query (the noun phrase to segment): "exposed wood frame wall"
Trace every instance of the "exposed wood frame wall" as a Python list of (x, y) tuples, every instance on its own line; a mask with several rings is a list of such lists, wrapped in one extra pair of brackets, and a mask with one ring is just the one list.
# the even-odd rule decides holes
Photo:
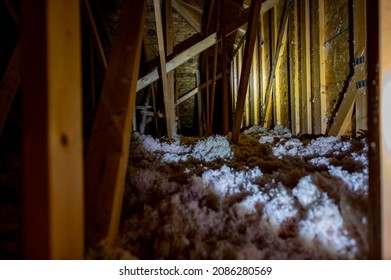
[(24, 151), (23, 155), (24, 175), (24, 199), (25, 259), (84, 259), (84, 240), (82, 138), (81, 41), (80, 5), (78, 0), (39, 1), (27, 0), (23, 4), (23, 35), (24, 125)]

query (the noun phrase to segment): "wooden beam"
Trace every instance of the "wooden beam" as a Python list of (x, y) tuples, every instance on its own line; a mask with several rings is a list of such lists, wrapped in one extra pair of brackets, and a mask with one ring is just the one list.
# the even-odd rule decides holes
[(279, 32), (278, 36), (276, 49), (273, 55), (273, 59), (272, 66), (268, 79), (266, 90), (265, 99), (265, 105), (263, 111), (263, 122), (264, 126), (268, 126), (272, 117), (271, 113), (272, 111), (272, 91), (276, 70), (279, 66), (281, 54), (283, 50), (283, 46), (285, 46), (284, 42), (287, 36), (288, 17), (289, 15), (287, 5), (287, 1), (285, 0), (282, 17), (281, 19)]
[[(277, 71), (279, 64), (278, 62), (273, 61), (273, 63), (276, 63), (275, 68), (273, 75), (273, 81), (272, 90), (273, 98), (272, 96), (273, 118), (273, 124), (281, 124), (281, 104), (280, 75), (280, 71)], [(272, 24), (271, 25), (272, 47), (272, 55), (274, 58), (277, 52), (279, 34), (278, 17), (278, 8), (276, 5), (271, 12), (271, 20)], [(282, 40), (280, 44), (285, 44)], [(282, 15), (282, 20), (284, 17)], [(282, 49), (281, 52), (282, 55)]]
[(288, 46), (289, 50), (290, 70), (290, 78), (289, 82), (290, 88), (291, 127), (292, 134), (298, 134), (300, 131), (300, 104), (299, 106), (300, 97), (299, 96), (300, 92), (299, 65), (299, 31), (298, 10), (299, 0), (294, 0), (293, 7), (290, 12), (288, 40), (290, 43)]
[[(260, 98), (259, 94), (260, 92), (259, 82), (260, 76), (259, 72), (260, 66), (259, 68), (260, 63), (259, 58), (259, 45), (258, 47), (259, 40), (256, 40), (254, 53), (252, 65), (252, 81), (251, 86), (252, 90), (252, 100), (251, 104), (252, 106), (252, 120), (251, 124), (254, 125), (259, 125), (260, 123), (260, 108), (259, 110)], [(259, 29), (257, 32), (259, 36)]]
[(227, 136), (229, 129), (229, 116), (228, 111), (229, 106), (228, 101), (228, 88), (227, 65), (228, 48), (227, 41), (227, 30), (225, 25), (226, 19), (226, 8), (227, 10), (226, 0), (220, 0), (220, 30), (222, 38), (221, 45), (221, 50), (222, 84), (222, 101), (223, 123), (223, 134)]
[(232, 133), (232, 141), (238, 145), (241, 123), (243, 117), (245, 101), (249, 78), (252, 60), (256, 38), (258, 31), (258, 26), (260, 22), (260, 13), (262, 1), (260, 0), (252, 0), (250, 8), (250, 15), (248, 23), (248, 27), (246, 35), (246, 41), (244, 53), (244, 59), (240, 81), (238, 92), (238, 99)]
[(202, 26), (201, 22), (192, 15), (193, 14), (189, 12), (186, 7), (176, 0), (172, 0), (172, 5), (173, 7), (183, 18), (197, 33), (201, 33), (202, 31)]
[(313, 78), (314, 112), (314, 134), (326, 134), (326, 124), (325, 120), (326, 108), (326, 82), (325, 59), (325, 15), (324, 0), (318, 0), (314, 2), (314, 10), (317, 11), (317, 24), (314, 24), (312, 37), (313, 36), (312, 44), (313, 44)]
[[(170, 129), (169, 138), (175, 135), (177, 130), (175, 122), (175, 111), (174, 107), (175, 101), (175, 90), (174, 71), (169, 72), (167, 75), (167, 92), (164, 96), (166, 101), (166, 95), (168, 99), (169, 103), (169, 112), (166, 106), (166, 114), (168, 118), (167, 121), (167, 129), (170, 122)], [(172, 6), (172, 0), (165, 0), (165, 17), (166, 51), (165, 55), (169, 56), (173, 54), (174, 46), (174, 24)], [(165, 71), (166, 66), (161, 63), (162, 68), (161, 72)], [(165, 65), (165, 56), (161, 56), (161, 60), (163, 60)], [(158, 38), (159, 40), (159, 33)]]
[(99, 57), (105, 69), (107, 68), (107, 60), (103, 47), (96, 25), (95, 20), (93, 16), (90, 4), (88, 0), (84, 0), (84, 4), (86, 13), (87, 14), (88, 22), (92, 31), (94, 40), (96, 45), (97, 45), (99, 53)]
[(188, 8), (199, 15), (202, 16), (204, 13), (203, 9), (200, 8), (185, 1), (181, 0), (176, 0), (177, 3), (183, 6)]
[[(177, 106), (193, 96), (202, 90), (206, 88), (207, 84), (206, 82), (201, 85), (198, 86), (186, 93), (178, 99), (175, 105)], [(216, 76), (216, 81), (222, 78), (222, 74), (221, 73)], [(211, 85), (213, 82), (213, 80), (209, 78), (208, 85)]]
[[(213, 33), (207, 37), (181, 53), (166, 63), (167, 68), (166, 71), (168, 73), (173, 70), (200, 53), (209, 48), (221, 40), (217, 38), (217, 33)], [(239, 13), (237, 20), (234, 21), (230, 20), (226, 28), (226, 37), (230, 35), (247, 22), (249, 15), (249, 8)], [(137, 92), (159, 79), (158, 69), (156, 68), (148, 74), (142, 78), (138, 80), (137, 85)], [(273, 0), (267, 0), (264, 4), (268, 3), (267, 9), (261, 11), (261, 15), (270, 10), (269, 6), (274, 5), (279, 1)]]
[(84, 259), (83, 193), (82, 130), (81, 29), (79, 0), (40, 1), (26, 0), (23, 7), (23, 71), (24, 90), (23, 94), (24, 122), (24, 151), (23, 155), (24, 181), (24, 199), (25, 259)]
[(113, 45), (111, 55), (102, 89), (101, 96), (88, 146), (85, 164), (86, 204), (86, 226), (88, 241), (94, 243), (104, 239), (107, 245), (112, 247), (116, 240), (122, 203), (129, 149), (132, 119), (135, 105), (136, 85), (140, 61), (144, 19), (147, 0), (134, 2), (130, 1), (124, 1), (116, 35)]
[[(379, 0), (379, 23), (380, 57), (379, 69), (380, 71), (380, 94), (379, 98), (380, 104), (380, 174), (381, 189), (380, 187), (381, 209), (381, 258), (389, 260), (391, 259), (391, 225), (390, 220), (391, 210), (391, 206), (389, 202), (391, 198), (391, 172), (391, 124), (390, 120), (391, 93), (391, 54), (389, 50), (389, 47), (391, 43), (391, 1)], [(371, 205), (371, 207), (377, 207), (377, 205)], [(373, 30), (368, 28), (370, 30), (369, 35)], [(372, 69), (372, 71), (376, 71), (376, 69)]]
[(301, 92), (301, 133), (312, 133), (311, 98), (311, 49), (310, 41), (311, 43), (310, 32), (310, 0), (304, 0), (300, 2), (300, 19), (301, 53), (301, 79), (302, 83)]
[(367, 73), (365, 61), (366, 51), (366, 45), (367, 41), (365, 35), (365, 29), (362, 22), (366, 19), (363, 19), (365, 11), (363, 8), (361, 1), (356, 1), (353, 5), (353, 27), (354, 49), (354, 63), (354, 75), (349, 84), (349, 86), (335, 117), (333, 121), (328, 134), (333, 136), (338, 135), (343, 135), (348, 127), (351, 121), (353, 109), (357, 96), (360, 96), (361, 101), (359, 108), (359, 119), (363, 118), (362, 122), (366, 122), (365, 114), (366, 108), (361, 106), (367, 106), (362, 99), (366, 92), (366, 79)]
[[(354, 0), (354, 19), (355, 17), (354, 26), (355, 30), (354, 34), (355, 38), (354, 41), (358, 49), (363, 48), (365, 49), (363, 54), (365, 62), (358, 65), (359, 69), (358, 70), (362, 75), (362, 80), (366, 79), (367, 69), (367, 54), (366, 50), (367, 36), (366, 22), (367, 22), (366, 12), (367, 8), (366, 5), (366, 1)], [(367, 96), (368, 92), (367, 87), (363, 87), (357, 94), (355, 107), (356, 109), (356, 128), (357, 132), (362, 131), (368, 130), (367, 120), (368, 121), (367, 115), (368, 111)]]

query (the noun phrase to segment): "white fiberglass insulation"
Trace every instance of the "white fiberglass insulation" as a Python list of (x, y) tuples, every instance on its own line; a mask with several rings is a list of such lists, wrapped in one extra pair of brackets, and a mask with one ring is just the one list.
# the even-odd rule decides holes
[(366, 211), (368, 187), (368, 172), (367, 145), (364, 139), (342, 139), (338, 137), (317, 137), (304, 136), (293, 137), (288, 129), (278, 126), (271, 130), (253, 126), (242, 135), (238, 147), (222, 136), (213, 136), (203, 139), (181, 138), (171, 142), (160, 140), (144, 135), (133, 135), (130, 152), (131, 156), (128, 170), (120, 233), (119, 253), (101, 257), (118, 258), (163, 259), (361, 259), (367, 256)]

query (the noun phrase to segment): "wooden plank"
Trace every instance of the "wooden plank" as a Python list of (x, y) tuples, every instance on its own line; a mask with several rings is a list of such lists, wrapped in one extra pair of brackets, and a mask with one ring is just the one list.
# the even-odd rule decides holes
[(312, 106), (311, 101), (311, 49), (310, 26), (310, 0), (305, 0), (300, 2), (300, 13), (301, 17), (300, 19), (301, 53), (301, 79), (302, 83), (301, 92), (301, 133), (312, 133), (312, 121), (311, 110)]
[(177, 3), (183, 6), (188, 8), (199, 15), (202, 16), (204, 13), (203, 9), (200, 8), (196, 6), (182, 0), (176, 0)]
[(174, 96), (174, 91), (170, 91), (168, 85), (168, 81), (166, 69), (166, 63), (165, 59), (166, 55), (165, 52), (163, 30), (161, 13), (160, 0), (154, 0), (155, 16), (157, 30), (157, 34), (161, 66), (160, 71), (161, 71), (162, 79), (163, 90), (165, 110), (167, 130), (168, 138), (171, 139), (176, 136), (177, 132), (175, 120), (175, 110), (174, 103), (175, 105)]
[(324, 0), (318, 0), (314, 2), (314, 10), (317, 11), (314, 21), (316, 22), (313, 26), (312, 34), (313, 40), (312, 39), (313, 49), (313, 85), (314, 107), (314, 134), (325, 134), (326, 130), (326, 122), (324, 121), (326, 112), (326, 89), (325, 54), (325, 19)]
[[(198, 86), (186, 93), (178, 99), (175, 105), (177, 106), (193, 96), (202, 90), (206, 88), (206, 82), (201, 85)], [(222, 74), (221, 73), (216, 76), (216, 81), (222, 78)], [(211, 85), (213, 83), (212, 79), (209, 79), (208, 84), (209, 85)], [(198, 82), (198, 79), (197, 80)]]
[(232, 132), (232, 141), (238, 145), (241, 124), (243, 116), (246, 96), (250, 72), (256, 37), (258, 30), (258, 25), (260, 22), (260, 13), (262, 1), (252, 0), (250, 8), (250, 15), (248, 23), (248, 28), (246, 34), (246, 41), (244, 53), (244, 59), (240, 81), (238, 92), (238, 98)]
[[(380, 130), (380, 177), (381, 186), (380, 190), (381, 206), (381, 258), (389, 260), (391, 259), (391, 224), (389, 218), (391, 214), (391, 206), (389, 202), (391, 198), (391, 172), (391, 124), (390, 120), (391, 92), (391, 54), (389, 50), (389, 47), (391, 43), (391, 1), (381, 0), (379, 2), (379, 19), (380, 59)], [(372, 32), (372, 28), (367, 30), (371, 30), (368, 35)], [(372, 69), (372, 71), (376, 71), (376, 69)], [(371, 206), (376, 207), (376, 205)]]
[[(366, 23), (367, 19), (366, 14), (367, 7), (366, 6), (366, 1), (354, 0), (354, 18), (358, 20), (354, 21), (355, 25), (354, 34), (355, 38), (354, 41), (358, 48), (365, 48), (363, 56), (366, 58), (367, 56), (366, 48), (365, 47), (367, 42), (367, 34)], [(368, 92), (366, 87), (362, 87), (357, 94), (355, 107), (356, 109), (356, 128), (357, 132), (362, 131), (368, 130), (367, 120), (368, 121), (367, 115), (368, 111), (367, 96)], [(362, 69), (358, 69), (359, 72), (362, 73), (362, 80), (366, 79), (367, 70), (366, 68), (367, 64), (365, 60), (365, 62), (357, 66)]]
[[(197, 43), (191, 47), (187, 49), (166, 63), (167, 67), (166, 72), (168, 73), (173, 70), (200, 53), (209, 48), (221, 40), (217, 38), (217, 33), (213, 33), (201, 41)], [(226, 37), (230, 35), (247, 22), (249, 15), (249, 8), (240, 13), (235, 21), (230, 20), (226, 28)], [(137, 92), (159, 79), (159, 74), (157, 68), (142, 78), (138, 80), (137, 85)], [(273, 0), (269, 0), (264, 3), (269, 3), (269, 5), (276, 3), (277, 1)], [(261, 11), (261, 15), (270, 10), (268, 5), (267, 9)]]
[[(353, 109), (357, 96), (360, 96), (361, 101), (364, 97), (366, 92), (366, 86), (357, 89), (357, 83), (366, 80), (367, 72), (365, 63), (355, 63), (354, 68), (354, 75), (349, 84), (348, 89), (333, 121), (328, 134), (333, 136), (338, 135), (343, 135), (349, 126), (351, 120)], [(354, 15), (353, 20), (354, 24), (353, 28), (354, 46), (354, 51), (355, 61), (361, 57), (365, 62), (366, 50), (366, 45), (367, 41), (365, 35), (365, 27), (363, 27), (362, 18), (364, 13), (362, 3), (360, 5), (357, 0), (353, 6), (353, 13)], [(365, 113), (365, 107), (360, 107), (366, 105), (364, 101), (360, 103), (359, 112), (359, 117), (363, 121), (358, 123), (366, 122)], [(364, 31), (361, 29), (364, 28)]]
[[(277, 62), (273, 61), (273, 63), (276, 63), (275, 68), (276, 69), (273, 75), (273, 89), (272, 87), (273, 100), (272, 104), (273, 108), (273, 124), (281, 124), (281, 104), (280, 75), (280, 71), (277, 71), (278, 67)], [(272, 24), (271, 25), (272, 47), (272, 56), (275, 57), (277, 51), (278, 43), (279, 32), (278, 19), (278, 8), (276, 5), (271, 12), (271, 20)], [(280, 43), (284, 44), (283, 42)]]
[(227, 58), (228, 54), (227, 37), (227, 30), (225, 25), (226, 19), (226, 11), (227, 7), (226, 0), (220, 0), (220, 29), (222, 41), (221, 42), (221, 56), (222, 78), (222, 109), (223, 115), (222, 119), (223, 123), (223, 134), (227, 136), (229, 129), (229, 117), (228, 110), (229, 112), (228, 95), (228, 91), (227, 62), (228, 64)]
[[(166, 45), (166, 56), (169, 56), (173, 54), (174, 48), (174, 23), (172, 5), (172, 0), (166, 0), (165, 3), (165, 27), (166, 41), (165, 39)], [(175, 91), (175, 86), (174, 71), (171, 71), (171, 72), (167, 74), (167, 89), (171, 99), (171, 102), (174, 103), (176, 98), (174, 95)], [(175, 119), (176, 112), (174, 110), (174, 113), (171, 113), (170, 117), (174, 116)], [(174, 124), (176, 123), (172, 124), (170, 125), (176, 125)], [(165, 62), (165, 58), (164, 56), (164, 60)], [(179, 109), (178, 107), (178, 111), (179, 113)], [(173, 104), (169, 105), (172, 106)]]
[(271, 114), (272, 110), (272, 91), (274, 83), (274, 78), (276, 73), (276, 69), (277, 69), (280, 63), (280, 59), (283, 47), (287, 45), (283, 43), (286, 39), (287, 35), (288, 17), (289, 15), (287, 7), (287, 1), (285, 1), (282, 15), (280, 25), (280, 30), (278, 36), (276, 49), (273, 55), (272, 66), (268, 79), (266, 90), (265, 99), (265, 105), (263, 109), (263, 123), (266, 127), (270, 124), (272, 116)]
[(172, 5), (173, 7), (183, 18), (197, 33), (201, 33), (202, 31), (202, 26), (201, 22), (197, 19), (189, 12), (185, 6), (181, 5), (181, 2), (175, 1), (177, 0), (172, 0)]
[(23, 164), (24, 172), (24, 199), (25, 259), (84, 259), (83, 196), (82, 132), (81, 29), (79, 0), (41, 1), (25, 0), (24, 4), (23, 17), (24, 22), (23, 45), (23, 71), (24, 90), (23, 94), (24, 120), (24, 137), (29, 140), (24, 142)]
[[(201, 90), (199, 90), (195, 93), (197, 93), (197, 111), (198, 129), (198, 134), (199, 136), (203, 136), (203, 129), (202, 110), (202, 99)], [(197, 68), (196, 73), (196, 83), (197, 87), (199, 86), (201, 82), (200, 72)], [(186, 93), (185, 96), (187, 95)]]
[(294, 135), (300, 132), (300, 106), (299, 102), (300, 100), (299, 93), (300, 89), (299, 70), (299, 39), (298, 32), (299, 34), (298, 10), (299, 0), (294, 0), (293, 7), (290, 12), (288, 39), (290, 43), (288, 46), (289, 47), (290, 65), (290, 91), (291, 125), (291, 130)]
[(129, 147), (132, 121), (135, 104), (136, 86), (140, 60), (143, 31), (143, 25), (147, 0), (134, 2), (130, 1), (124, 1), (116, 35), (113, 45), (111, 55), (102, 89), (100, 102), (97, 111), (91, 137), (89, 141), (85, 163), (86, 205), (86, 220), (87, 240), (94, 243), (104, 239), (108, 246), (113, 246), (116, 240), (123, 196), (127, 162), (129, 154)]
[(90, 4), (88, 0), (84, 0), (84, 4), (88, 20), (89, 25), (92, 30), (94, 40), (99, 52), (99, 57), (105, 69), (107, 68), (107, 60), (103, 47), (96, 25), (95, 20), (93, 16)]
[[(254, 54), (253, 58), (252, 67), (252, 90), (253, 94), (252, 105), (252, 117), (253, 115), (252, 124), (255, 125), (259, 125), (260, 123), (260, 111), (259, 106), (260, 102), (260, 98), (259, 94), (260, 90), (259, 83), (260, 85), (259, 78), (260, 78), (259, 69), (260, 62), (259, 59), (259, 45), (258, 47), (259, 40), (257, 40), (255, 46)], [(257, 30), (258, 34), (260, 33)]]

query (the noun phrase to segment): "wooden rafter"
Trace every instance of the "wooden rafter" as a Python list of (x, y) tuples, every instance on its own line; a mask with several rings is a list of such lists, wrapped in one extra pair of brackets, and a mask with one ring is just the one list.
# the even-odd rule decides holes
[[(206, 83), (202, 83), (204, 84), (198, 86), (186, 93), (181, 97), (177, 100), (176, 105), (178, 105), (182, 103), (202, 90), (206, 88), (207, 84)], [(221, 73), (216, 76), (216, 81), (222, 78), (222, 74)], [(209, 85), (211, 85), (213, 83), (212, 79), (209, 79), (208, 84)]]
[(173, 7), (185, 20), (197, 33), (201, 33), (202, 31), (202, 25), (200, 21), (201, 20), (199, 20), (193, 16), (193, 14), (189, 12), (185, 5), (183, 5), (181, 1), (173, 0), (172, 1), (172, 5)]
[(252, 0), (250, 8), (250, 16), (248, 22), (248, 28), (246, 34), (246, 42), (244, 52), (244, 58), (240, 81), (238, 92), (238, 99), (236, 109), (235, 117), (233, 125), (232, 136), (232, 141), (237, 144), (239, 140), (240, 129), (243, 115), (246, 96), (253, 55), (256, 38), (258, 31), (258, 26), (260, 22), (260, 14), (262, 1), (256, 0)]
[[(166, 68), (167, 73), (168, 73), (184, 63), (195, 56), (214, 45), (216, 43), (220, 41), (220, 39), (217, 39), (217, 33), (214, 33), (196, 43), (191, 47), (182, 52), (172, 59), (166, 63), (167, 69)], [(237, 20), (232, 21), (231, 19), (229, 25), (227, 22), (226, 31), (226, 37), (230, 35), (247, 22), (249, 17), (249, 8), (248, 8), (239, 13)], [(159, 79), (159, 74), (157, 68), (142, 78), (138, 80), (137, 85), (137, 92)], [(273, 0), (268, 0), (263, 3), (262, 7), (266, 8), (261, 10), (261, 15), (271, 9), (279, 1)]]
[(107, 60), (103, 47), (97, 28), (95, 20), (93, 15), (92, 12), (89, 0), (85, 0), (83, 1), (89, 24), (93, 34), (93, 38), (98, 48), (99, 52), (99, 57), (105, 69), (107, 68)]
[(272, 66), (268, 79), (265, 95), (265, 105), (263, 109), (263, 113), (262, 116), (263, 120), (263, 124), (266, 125), (270, 123), (272, 108), (272, 90), (274, 82), (274, 78), (276, 70), (279, 64), (281, 55), (286, 38), (289, 13), (288, 12), (287, 1), (285, 1), (283, 12), (280, 24), (280, 31), (278, 35), (277, 43), (275, 51), (273, 55)]
[(23, 34), (23, 69), (24, 143), (23, 163), (24, 173), (24, 201), (25, 259), (84, 259), (83, 192), (82, 133), (82, 85), (80, 5), (78, 0), (39, 1), (26, 0), (22, 15), (24, 23)]
[[(227, 136), (229, 129), (229, 117), (228, 110), (229, 106), (228, 101), (228, 90), (227, 63), (228, 63), (227, 59), (228, 53), (227, 42), (227, 38), (226, 34), (227, 32), (225, 24), (221, 24), (221, 34), (222, 38), (221, 45), (221, 50), (222, 56), (221, 54), (222, 74), (223, 77), (222, 82), (222, 104), (223, 110), (222, 108), (223, 116), (223, 134)], [(220, 22), (222, 23), (226, 22), (226, 6), (227, 8), (226, 0), (220, 0)]]
[(92, 131), (88, 146), (85, 162), (86, 214), (86, 223), (87, 237), (90, 242), (97, 242), (105, 238), (107, 246), (113, 246), (116, 240), (123, 196), (127, 163), (128, 158), (132, 119), (135, 105), (136, 86), (140, 60), (143, 31), (143, 26), (147, 0), (134, 2), (129, 0), (124, 2), (110, 58)]

